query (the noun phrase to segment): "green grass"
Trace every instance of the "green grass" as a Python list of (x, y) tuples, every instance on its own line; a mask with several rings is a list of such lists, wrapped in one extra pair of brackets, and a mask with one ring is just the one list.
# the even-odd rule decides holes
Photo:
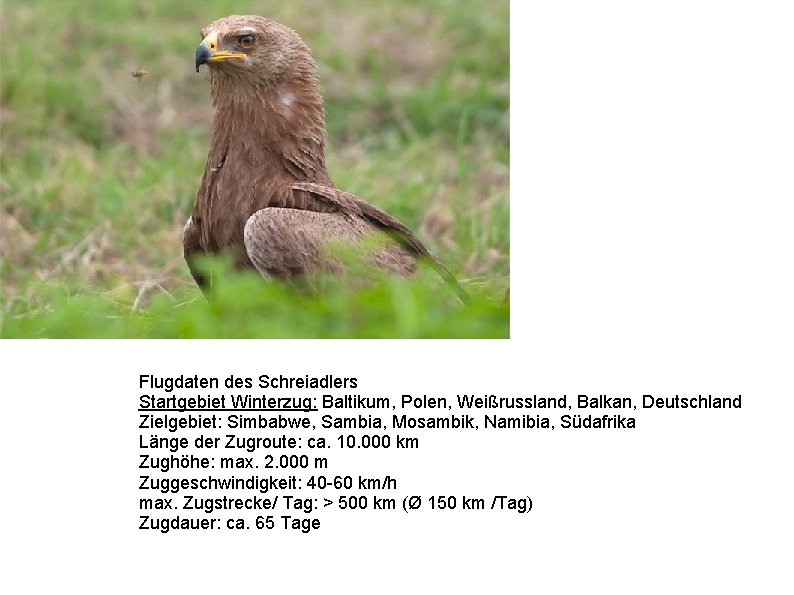
[[(504, 337), (509, 334), (508, 85), (508, 0), (369, 1), (213, 2), (29, 2), (4, 0), (0, 36), (0, 334), (7, 337)], [(355, 290), (327, 278), (319, 294), (245, 275), (238, 278), (223, 270), (224, 287), (206, 301), (191, 279), (181, 255), (181, 231), (192, 205), (205, 162), (212, 114), (205, 79), (194, 71), (192, 60), (201, 27), (222, 15), (247, 12), (263, 14), (294, 27), (314, 50), (320, 70), (328, 116), (328, 165), (337, 185), (391, 212), (406, 223), (447, 262), (474, 299), (462, 306), (429, 270), (410, 280), (383, 279)], [(140, 67), (149, 73), (139, 81), (129, 74)]]

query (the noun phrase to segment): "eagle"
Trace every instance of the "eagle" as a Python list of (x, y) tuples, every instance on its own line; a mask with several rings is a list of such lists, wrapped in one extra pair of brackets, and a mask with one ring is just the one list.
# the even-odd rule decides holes
[(367, 246), (365, 238), (373, 235), (381, 239), (370, 246), (366, 261), (401, 277), (414, 273), (418, 257), (426, 259), (464, 300), (465, 293), (447, 267), (399, 220), (375, 206), (334, 186), (325, 164), (325, 112), (313, 55), (301, 37), (289, 27), (264, 17), (232, 15), (215, 21), (201, 30), (202, 40), (195, 53), (196, 72), (206, 64), (214, 113), (208, 158), (194, 206), (183, 232), (184, 255), (193, 278), (204, 291), (211, 283), (196, 266), (196, 256), (231, 251), (237, 269), (254, 269), (267, 278), (287, 279), (320, 271), (340, 272), (341, 263), (328, 254), (327, 246), (333, 242), (359, 247)]

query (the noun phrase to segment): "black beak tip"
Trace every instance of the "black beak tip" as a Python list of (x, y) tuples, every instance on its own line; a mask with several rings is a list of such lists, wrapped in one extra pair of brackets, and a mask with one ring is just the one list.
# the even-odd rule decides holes
[(197, 48), (195, 56), (195, 60), (196, 72), (199, 72), (199, 65), (206, 64), (211, 56), (211, 53), (209, 49), (206, 45), (202, 43)]

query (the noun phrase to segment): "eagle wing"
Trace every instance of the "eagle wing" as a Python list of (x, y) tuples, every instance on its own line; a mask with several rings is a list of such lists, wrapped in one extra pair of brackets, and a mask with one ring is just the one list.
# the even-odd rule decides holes
[(198, 227), (194, 224), (192, 216), (187, 219), (183, 232), (183, 244), (184, 256), (191, 274), (198, 286), (203, 290), (208, 287), (207, 279), (196, 268), (194, 262), (194, 256), (198, 254), (205, 254), (200, 242), (200, 233)]
[[(328, 207), (363, 218), (382, 230), (387, 232), (402, 245), (417, 255), (431, 259), (435, 258), (413, 232), (397, 219), (373, 205), (362, 200), (354, 195), (335, 188), (309, 182), (301, 182), (292, 184), (292, 194), (298, 204), (306, 204), (308, 210), (328, 211)], [(319, 207), (313, 210), (312, 206)]]
[(469, 299), (468, 295), (448, 268), (440, 259), (430, 252), (411, 230), (393, 216), (354, 195), (332, 187), (310, 182), (296, 182), (291, 185), (293, 199), (297, 208), (327, 212), (331, 208), (363, 219), (390, 235), (396, 242), (415, 255), (426, 259), (437, 272), (453, 289), (461, 300), (465, 302)]

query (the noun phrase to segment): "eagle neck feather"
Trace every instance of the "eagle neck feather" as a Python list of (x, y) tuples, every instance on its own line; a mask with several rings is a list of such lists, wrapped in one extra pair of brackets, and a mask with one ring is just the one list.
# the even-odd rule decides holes
[(213, 77), (212, 92), (215, 114), (211, 154), (219, 147), (227, 147), (229, 160), (240, 160), (249, 166), (249, 175), (291, 178), (295, 181), (308, 181), (331, 185), (325, 162), (325, 119), (323, 103), (314, 74), (294, 74), (285, 78), (289, 83), (256, 82), (240, 77)]
[(298, 182), (311, 182), (333, 188), (333, 183), (326, 169), (324, 153), (325, 143), (325, 121), (323, 104), (314, 75), (286, 77), (289, 83), (275, 84), (258, 83), (242, 77), (220, 76), (214, 72), (210, 76), (212, 98), (215, 109), (210, 150), (203, 180), (197, 196), (193, 221), (200, 225), (202, 246), (209, 252), (215, 252), (223, 247), (241, 243), (243, 226), (255, 211), (268, 207), (300, 207), (291, 187)]

